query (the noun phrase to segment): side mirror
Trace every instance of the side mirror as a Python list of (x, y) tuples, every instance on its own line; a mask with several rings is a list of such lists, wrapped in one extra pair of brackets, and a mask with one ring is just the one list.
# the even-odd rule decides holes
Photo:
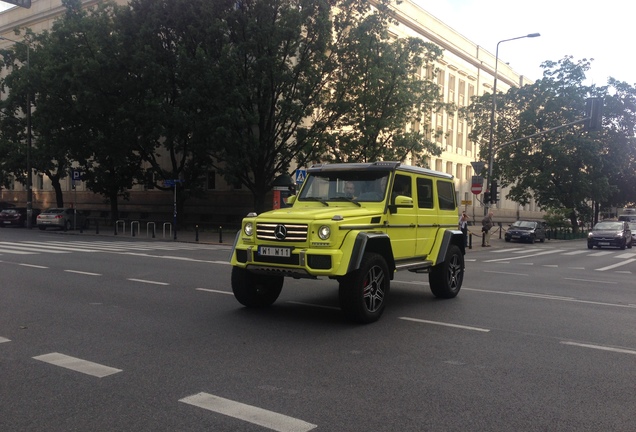
[(292, 195), (287, 198), (286, 203), (287, 205), (291, 205), (296, 201), (297, 197), (296, 195)]

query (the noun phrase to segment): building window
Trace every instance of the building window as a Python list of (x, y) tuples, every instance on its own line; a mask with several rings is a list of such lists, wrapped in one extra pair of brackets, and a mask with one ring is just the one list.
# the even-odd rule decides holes
[(453, 168), (452, 170), (453, 163), (449, 161), (449, 162), (446, 163), (446, 173), (452, 175), (453, 173)]
[(450, 103), (454, 103), (455, 101), (455, 76), (451, 74), (449, 74), (448, 87), (448, 102)]
[(458, 102), (459, 106), (465, 106), (465, 81), (460, 79), (459, 81), (458, 96)]
[(39, 190), (44, 190), (44, 178), (42, 174), (38, 174), (37, 176), (36, 183), (36, 188)]
[(207, 176), (207, 189), (210, 190), (215, 190), (216, 188), (216, 172), (214, 171), (208, 171)]
[(442, 161), (441, 159), (437, 159), (435, 165), (435, 170), (436, 170), (440, 172), (442, 171)]
[(455, 172), (455, 176), (458, 180), (462, 180), (462, 164), (457, 164)]

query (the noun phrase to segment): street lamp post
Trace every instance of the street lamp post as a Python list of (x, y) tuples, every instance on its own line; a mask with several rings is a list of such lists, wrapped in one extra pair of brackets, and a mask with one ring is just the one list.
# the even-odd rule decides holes
[[(499, 46), (501, 43), (525, 38), (532, 38), (539, 37), (541, 33), (532, 33), (526, 35), (503, 40), (499, 41), (496, 46), (494, 77), (492, 103), (490, 119), (489, 138), (489, 158), (487, 180), (487, 189), (491, 191), (491, 186), (493, 173), (494, 157), (493, 140), (496, 123), (496, 102), (497, 92), (498, 70), (498, 56)], [(484, 214), (487, 214), (488, 209), (488, 205), (485, 206)]]
[(31, 160), (30, 156), (32, 144), (31, 117), (32, 109), (31, 105), (30, 72), (30, 48), (28, 43), (14, 40), (0, 35), (0, 39), (15, 43), (24, 45), (26, 48), (27, 59), (26, 57), (27, 77), (27, 110), (26, 114), (27, 118), (27, 146), (26, 153), (27, 183), (26, 185), (27, 189), (27, 197), (26, 199), (27, 215), (26, 225), (28, 229), (32, 229), (32, 173)]

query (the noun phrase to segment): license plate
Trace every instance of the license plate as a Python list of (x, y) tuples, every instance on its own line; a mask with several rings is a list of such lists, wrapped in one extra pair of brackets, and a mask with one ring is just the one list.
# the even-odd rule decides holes
[(8, 221), (3, 221), (4, 224), (9, 224), (12, 222)]
[(520, 237), (519, 235), (512, 235), (512, 238), (517, 239), (521, 238)]
[(291, 248), (279, 247), (270, 247), (261, 246), (259, 249), (259, 254), (263, 256), (291, 257)]
[(598, 242), (599, 246), (609, 246), (610, 244), (610, 242), (599, 242), (599, 244)]

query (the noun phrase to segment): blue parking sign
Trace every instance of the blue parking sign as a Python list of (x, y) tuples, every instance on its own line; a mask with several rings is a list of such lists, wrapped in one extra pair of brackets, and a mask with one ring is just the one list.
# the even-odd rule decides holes
[(72, 170), (71, 173), (71, 177), (73, 181), (81, 181), (81, 171), (77, 170)]

